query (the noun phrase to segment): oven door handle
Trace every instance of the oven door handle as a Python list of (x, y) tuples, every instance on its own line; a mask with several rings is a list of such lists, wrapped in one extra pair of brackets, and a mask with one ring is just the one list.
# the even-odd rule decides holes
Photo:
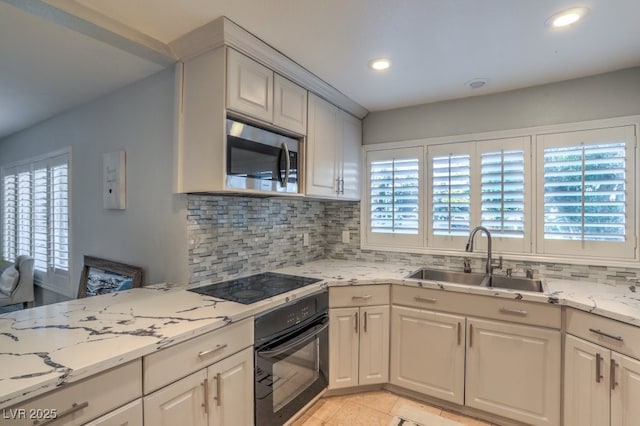
[(316, 326), (311, 331), (304, 334), (299, 338), (292, 342), (281, 345), (273, 349), (260, 351), (257, 351), (257, 355), (266, 358), (272, 358), (277, 356), (291, 349), (309, 341), (310, 341), (323, 331), (329, 326), (328, 320), (326, 323)]

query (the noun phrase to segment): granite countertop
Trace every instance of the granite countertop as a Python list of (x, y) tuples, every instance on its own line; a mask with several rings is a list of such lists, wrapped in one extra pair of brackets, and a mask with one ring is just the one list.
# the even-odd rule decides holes
[(162, 284), (105, 295), (44, 306), (0, 315), (0, 408), (5, 408), (46, 392), (66, 383), (71, 383), (174, 344), (263, 312), (294, 299), (316, 292), (328, 286), (356, 285), (389, 283), (545, 303), (565, 305), (635, 325), (640, 327), (640, 299), (633, 286), (627, 287), (560, 280), (545, 281), (545, 293), (533, 293), (493, 289), (403, 278), (418, 267), (397, 264), (356, 262), (333, 260), (320, 260), (300, 266), (280, 269), (276, 272), (319, 278), (320, 282), (249, 305), (244, 305), (186, 291), (184, 286)]

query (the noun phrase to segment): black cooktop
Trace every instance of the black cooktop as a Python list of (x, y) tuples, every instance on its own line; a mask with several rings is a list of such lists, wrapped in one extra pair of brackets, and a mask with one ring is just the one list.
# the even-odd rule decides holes
[(320, 279), (266, 272), (259, 274), (240, 278), (223, 282), (195, 288), (188, 290), (193, 292), (244, 304), (249, 304), (314, 283), (320, 281)]

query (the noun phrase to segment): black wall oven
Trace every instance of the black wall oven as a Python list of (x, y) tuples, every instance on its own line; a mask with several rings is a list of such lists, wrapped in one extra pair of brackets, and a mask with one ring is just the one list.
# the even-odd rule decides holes
[(255, 318), (255, 425), (260, 426), (281, 426), (316, 396), (327, 387), (328, 379), (328, 294), (326, 290), (320, 293), (303, 298)]
[(298, 162), (299, 140), (238, 121), (227, 119), (226, 126), (227, 131), (226, 168), (225, 184), (227, 188), (246, 189), (278, 193), (298, 193), (298, 185), (299, 177)]

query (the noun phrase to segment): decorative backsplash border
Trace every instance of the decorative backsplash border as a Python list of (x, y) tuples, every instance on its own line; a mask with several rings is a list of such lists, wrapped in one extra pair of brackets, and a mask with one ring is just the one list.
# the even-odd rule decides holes
[[(459, 256), (437, 255), (360, 250), (360, 202), (325, 201), (295, 198), (255, 198), (236, 196), (208, 195), (188, 195), (188, 225), (190, 285), (214, 283), (233, 277), (251, 274), (300, 264), (314, 260), (325, 258), (379, 262), (408, 263), (417, 267), (427, 265), (440, 269), (462, 270), (462, 263)], [(640, 268), (628, 268), (515, 261), (504, 260), (504, 268), (512, 268), (515, 275), (524, 275), (525, 269), (532, 269), (537, 277), (588, 281), (616, 285), (630, 285), (634, 279), (640, 279)], [(473, 270), (483, 270), (483, 259), (472, 259)], [(347, 229), (351, 237), (349, 243), (343, 243), (342, 234)], [(307, 232), (309, 236), (309, 246), (303, 245), (303, 236)]]

